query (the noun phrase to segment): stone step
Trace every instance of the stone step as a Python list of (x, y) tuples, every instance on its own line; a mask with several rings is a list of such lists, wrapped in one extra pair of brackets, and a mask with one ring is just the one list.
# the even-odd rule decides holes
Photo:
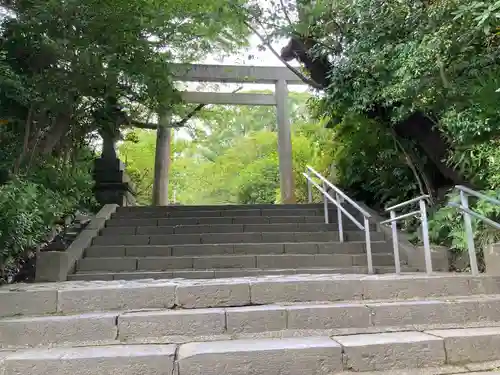
[[(221, 233), (230, 233), (263, 232), (267, 233), (276, 232), (314, 232), (339, 231), (338, 224), (312, 223), (288, 223), (286, 224), (223, 224), (201, 225), (184, 225), (162, 226), (130, 226), (108, 227), (101, 230), (101, 235), (154, 235), (177, 234)], [(354, 224), (343, 226), (344, 230), (356, 230), (358, 229)], [(374, 224), (371, 229), (376, 231), (376, 227)]]
[[(146, 212), (169, 211), (206, 211), (208, 210), (223, 211), (254, 209), (283, 209), (281, 210), (289, 209), (293, 210), (300, 209), (323, 209), (323, 203), (309, 203), (307, 204), (241, 204), (205, 205), (189, 205), (155, 206), (137, 206), (117, 207), (117, 212)], [(330, 202), (329, 206), (334, 207)]]
[[(173, 269), (189, 269), (200, 270), (216, 268), (235, 268), (239, 269), (254, 268), (264, 269), (289, 268), (338, 267), (367, 266), (367, 256), (363, 254), (356, 255), (346, 254), (280, 254), (258, 255), (234, 255), (184, 256), (142, 257), (84, 258), (77, 261), (77, 271), (109, 271), (113, 272), (134, 271), (167, 271)], [(373, 266), (391, 266), (394, 262), (392, 254), (372, 254)]]
[[(339, 232), (328, 231), (330, 232), (256, 232), (234, 233), (212, 233), (190, 234), (142, 235), (115, 235), (99, 236), (93, 239), (93, 245), (172, 245), (195, 244), (212, 244), (235, 243), (274, 243), (297, 242), (335, 242), (339, 241)], [(365, 239), (365, 233), (361, 231), (344, 231), (344, 239), (347, 241), (359, 241)], [(380, 241), (384, 240), (384, 234), (381, 232), (371, 232), (371, 241)]]
[(416, 331), (325, 337), (265, 338), (193, 342), (177, 345), (129, 345), (95, 346), (24, 350), (2, 353), (5, 375), (27, 374), (32, 375), (86, 375), (90, 374), (113, 375), (119, 373), (123, 375), (156, 375), (163, 374), (192, 375), (304, 375), (330, 375), (346, 371), (355, 372), (399, 370), (403, 372), (413, 369), (436, 368), (440, 366), (499, 360), (500, 356), (498, 349), (500, 342), (500, 330), (487, 327), (478, 329), (431, 331), (420, 332)]
[[(238, 244), (202, 244), (169, 246), (165, 245), (123, 246), (92, 246), (85, 250), (85, 257), (122, 257), (127, 256), (138, 257), (161, 256), (200, 256), (204, 255), (251, 254), (257, 255), (260, 254), (366, 254), (366, 246), (364, 242), (353, 242), (326, 242), (276, 243)], [(371, 250), (373, 254), (380, 253), (387, 253), (392, 251), (391, 245), (384, 241), (371, 242)]]
[[(284, 337), (293, 335), (300, 331), (305, 331), (314, 336), (330, 335), (363, 334), (378, 332), (404, 331), (433, 329), (441, 336), (451, 340), (455, 337), (442, 328), (480, 325), (490, 327), (490, 332), (500, 333), (500, 295), (488, 297), (476, 296), (458, 297), (450, 300), (442, 299), (407, 301), (353, 301), (341, 303), (335, 303), (247, 306), (243, 307), (139, 311), (122, 311), (53, 316), (17, 317), (0, 319), (0, 349), (11, 349), (49, 345), (104, 345), (117, 341), (131, 343), (152, 342), (156, 339), (164, 343), (184, 342), (202, 339), (208, 337), (220, 339), (255, 337), (263, 333), (279, 332)], [(456, 363), (467, 359), (457, 358)], [(472, 334), (480, 332), (471, 330)]]
[[(106, 227), (135, 226), (135, 227), (154, 226), (189, 225), (216, 225), (239, 224), (271, 224), (294, 223), (325, 223), (324, 216), (276, 216), (272, 217), (268, 216), (257, 216), (253, 217), (249, 216), (231, 217), (203, 217), (173, 218), (112, 218), (106, 222)], [(337, 216), (330, 218), (330, 223), (337, 223)], [(348, 219), (344, 219), (345, 226), (353, 225)]]
[[(355, 266), (341, 268), (332, 268), (318, 267), (314, 268), (278, 269), (215, 269), (193, 270), (181, 269), (183, 270), (155, 271), (112, 272), (78, 272), (74, 274), (68, 275), (68, 280), (80, 281), (107, 280), (134, 280), (153, 279), (157, 280), (182, 278), (189, 279), (207, 279), (276, 275), (331, 274), (368, 274), (368, 267)], [(378, 266), (374, 267), (374, 274), (379, 274), (394, 273), (396, 269), (392, 266)], [(405, 266), (401, 266), (401, 272), (417, 272), (418, 269)]]
[(23, 351), (7, 354), (4, 359), (5, 375), (66, 375), (70, 374), (75, 375), (161, 375), (166, 374), (170, 375), (174, 373), (174, 362), (176, 350), (176, 345), (114, 345), (112, 346), (92, 346), (86, 347), (64, 348), (40, 349)]
[[(339, 373), (345, 371), (359, 372), (372, 371), (383, 371), (399, 369), (402, 373), (409, 369), (434, 367), (482, 361), (486, 358), (493, 360), (499, 359), (498, 345), (500, 341), (500, 331), (496, 329), (492, 331), (483, 328), (472, 330), (447, 330), (448, 335), (457, 335), (458, 340), (452, 341), (440, 336), (440, 332), (432, 331), (420, 332), (416, 331), (343, 336), (315, 338), (260, 339), (232, 340), (209, 342), (197, 342), (181, 345), (178, 351), (177, 362), (180, 375), (229, 375), (250, 374), (246, 369), (251, 368), (252, 374), (273, 375), (283, 374), (298, 375), (306, 374), (323, 375)], [(455, 356), (447, 354), (457, 352), (468, 357), (457, 363)]]
[[(113, 213), (112, 218), (185, 218), (214, 217), (260, 217), (303, 216), (317, 216), (324, 217), (324, 212), (322, 208), (281, 209), (277, 208), (271, 209), (247, 209), (235, 210), (199, 210), (177, 211), (165, 210), (143, 211), (120, 211)], [(351, 214), (357, 218), (362, 217), (360, 213), (355, 210), (347, 209)], [(336, 209), (329, 209), (329, 217), (337, 217), (337, 213)]]
[(358, 274), (340, 275), (286, 275), (203, 280), (164, 280), (72, 282), (39, 284), (22, 284), (10, 285), (0, 288), (0, 316), (4, 317), (20, 315), (38, 315), (58, 313), (66, 314), (78, 312), (164, 308), (171, 308), (175, 306), (180, 308), (230, 307), (294, 302), (370, 300), (379, 299), (409, 299), (482, 294), (500, 294), (499, 278), (485, 276), (475, 277), (465, 274), (438, 274), (430, 276), (420, 273), (397, 275), (362, 275)]

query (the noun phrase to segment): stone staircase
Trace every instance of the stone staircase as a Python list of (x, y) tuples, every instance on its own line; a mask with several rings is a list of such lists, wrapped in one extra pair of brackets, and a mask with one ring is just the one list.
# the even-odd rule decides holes
[[(71, 281), (41, 284), (18, 284), (0, 288), (0, 375), (310, 375), (324, 375), (366, 373), (391, 374), (452, 374), (491, 371), (500, 366), (500, 280), (491, 276), (473, 277), (467, 274), (437, 273), (431, 276), (405, 268), (407, 273), (366, 275), (366, 257), (362, 233), (345, 223), (347, 242), (338, 243), (337, 225), (325, 225), (322, 205), (300, 206), (121, 208), (113, 216), (80, 261)], [(374, 225), (372, 234), (374, 262), (380, 272), (392, 272), (391, 246)]]
[[(323, 205), (302, 205), (208, 206), (178, 206), (166, 208), (151, 207), (147, 208), (140, 207), (119, 208), (77, 265), (77, 272), (70, 276), (70, 280), (103, 280), (153, 278), (157, 279), (172, 278), (208, 278), (307, 273), (367, 273), (367, 261), (365, 243), (365, 234), (344, 217), (345, 242), (340, 244), (336, 209), (330, 212), (331, 224), (325, 224)], [(373, 262), (377, 273), (394, 272), (391, 246), (373, 224), (371, 235), (372, 242)], [(356, 211), (353, 215), (360, 216)]]

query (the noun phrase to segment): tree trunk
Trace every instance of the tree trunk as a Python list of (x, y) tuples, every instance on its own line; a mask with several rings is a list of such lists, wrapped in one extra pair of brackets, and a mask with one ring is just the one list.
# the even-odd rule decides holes
[(55, 123), (49, 130), (46, 135), (44, 139), (41, 143), (39, 149), (42, 155), (46, 155), (50, 154), (62, 138), (67, 132), (69, 128), (69, 123), (71, 120), (71, 113), (65, 113), (57, 117)]
[(429, 158), (435, 165), (441, 174), (455, 184), (465, 184), (466, 182), (460, 174), (455, 170), (447, 165), (444, 161), (450, 149), (449, 145), (443, 138), (439, 130), (435, 127), (433, 122), (427, 117), (421, 113), (415, 113), (405, 120), (397, 124), (395, 127), (396, 134), (401, 137), (412, 140), (417, 143)]

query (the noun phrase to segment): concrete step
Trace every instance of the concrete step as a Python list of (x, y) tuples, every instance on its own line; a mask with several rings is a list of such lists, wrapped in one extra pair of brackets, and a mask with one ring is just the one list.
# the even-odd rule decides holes
[[(189, 343), (180, 346), (177, 359), (179, 374), (200, 375), (226, 375), (249, 374), (245, 369), (252, 368), (252, 374), (307, 374), (324, 375), (338, 373), (345, 371), (359, 372), (370, 371), (383, 371), (399, 369), (403, 371), (414, 368), (426, 368), (482, 361), (484, 357), (490, 360), (499, 359), (498, 344), (500, 340), (500, 331), (496, 330), (488, 332), (487, 328), (470, 331), (452, 330), (445, 331), (451, 335), (456, 335), (460, 338), (455, 341), (448, 340), (435, 331), (419, 332), (415, 331), (361, 335), (325, 337), (321, 338), (259, 339)], [(469, 356), (459, 363), (454, 356), (449, 357), (448, 353), (461, 352)]]
[(177, 345), (125, 345), (78, 347), (22, 350), (3, 354), (3, 365), (6, 375), (28, 374), (33, 375), (64, 375), (68, 374), (83, 375), (93, 374), (112, 375), (119, 373), (123, 375), (157, 375), (161, 374), (196, 375), (304, 375), (330, 375), (347, 371), (355, 372), (400, 370), (405, 372), (412, 369), (435, 368), (439, 366), (474, 363), (487, 360), (492, 361), (499, 359), (500, 330), (487, 327), (479, 329), (401, 332), (325, 337), (263, 338), (194, 342)]
[(116, 212), (111, 216), (114, 218), (164, 218), (215, 217), (236, 217), (281, 216), (323, 216), (323, 209), (315, 208), (285, 209), (250, 209), (217, 210), (193, 210), (183, 211), (163, 210), (141, 211), (120, 211)]
[[(293, 210), (300, 209), (323, 209), (323, 203), (309, 203), (307, 204), (233, 204), (211, 205), (188, 205), (154, 206), (138, 206), (118, 207), (116, 212), (146, 212), (169, 211), (206, 211), (208, 210), (223, 211), (254, 209), (280, 209), (284, 210), (289, 209)], [(333, 203), (328, 206), (334, 207)]]
[[(248, 208), (239, 210), (235, 209), (227, 210), (197, 210), (177, 211), (173, 210), (131, 211), (120, 211), (113, 213), (112, 218), (172, 218), (188, 218), (211, 217), (262, 217), (299, 216), (317, 216), (324, 217), (324, 213), (323, 208), (310, 208), (288, 209), (272, 208), (274, 209), (257, 209)], [(362, 218), (361, 214), (355, 210), (347, 209), (355, 218)], [(329, 217), (337, 217), (337, 209), (329, 209)]]
[[(183, 225), (161, 226), (130, 226), (108, 227), (101, 230), (101, 235), (153, 235), (176, 234), (220, 233), (234, 233), (257, 232), (314, 232), (339, 231), (338, 224), (312, 223), (283, 223), (281, 224), (223, 224), (201, 225)], [(344, 230), (357, 230), (358, 228), (353, 224), (343, 226)], [(376, 231), (376, 225), (373, 225), (371, 229)]]
[[(187, 342), (209, 337), (213, 339), (257, 337), (264, 333), (281, 332), (281, 337), (291, 336), (303, 330), (312, 336), (365, 334), (381, 332), (434, 330), (439, 337), (455, 338), (457, 331), (450, 333), (445, 330), (465, 326), (473, 328), (489, 327), (489, 333), (500, 334), (500, 295), (486, 296), (467, 296), (426, 300), (402, 301), (351, 301), (339, 303), (301, 303), (221, 308), (171, 309), (144, 311), (121, 311), (77, 314), (15, 317), (0, 319), (0, 349), (12, 349), (50, 345), (106, 345), (118, 341), (128, 343), (155, 342), (161, 339), (161, 343)], [(470, 329), (471, 335), (483, 334), (488, 331)], [(456, 363), (465, 360), (457, 358)]]
[[(239, 224), (266, 224), (301, 223), (315, 223), (324, 224), (325, 220), (323, 216), (276, 216), (272, 217), (268, 216), (249, 216), (231, 217), (207, 217), (167, 218), (112, 218), (105, 223), (107, 227), (133, 226), (137, 227), (152, 226), (201, 225), (216, 225)], [(334, 224), (337, 223), (337, 216), (330, 218), (329, 222)], [(343, 220), (346, 226), (353, 225), (348, 218)]]
[[(122, 257), (126, 256), (139, 257), (162, 256), (191, 256), (239, 254), (237, 255), (252, 254), (256, 255), (261, 254), (366, 254), (366, 246), (364, 242), (353, 242), (326, 242), (276, 243), (238, 244), (202, 244), (169, 246), (165, 245), (123, 246), (92, 246), (85, 250), (85, 257)], [(391, 245), (384, 241), (371, 242), (371, 249), (373, 254), (386, 253), (393, 251)]]
[[(173, 269), (189, 269), (200, 270), (216, 268), (226, 269), (231, 268), (243, 269), (250, 268), (268, 269), (283, 268), (344, 267), (367, 265), (367, 256), (363, 254), (356, 255), (346, 254), (280, 254), (258, 255), (242, 255), (230, 254), (230, 255), (188, 256), (138, 257), (84, 258), (77, 261), (77, 271), (109, 271), (113, 272), (134, 271), (167, 271)], [(392, 254), (372, 254), (373, 266), (391, 266), (394, 262)]]
[(22, 351), (7, 354), (4, 359), (5, 375), (65, 375), (69, 374), (76, 375), (117, 375), (154, 375), (173, 374), (176, 345), (114, 345), (112, 346), (95, 346), (83, 347), (42, 349)]
[(499, 278), (485, 276), (475, 277), (465, 274), (438, 274), (430, 276), (420, 273), (398, 275), (362, 275), (358, 274), (340, 275), (289, 275), (233, 278), (210, 280), (163, 280), (70, 282), (60, 283), (8, 285), (0, 288), (0, 316), (38, 315), (58, 313), (91, 312), (111, 310), (122, 310), (164, 308), (192, 308), (244, 306), (293, 302), (370, 300), (379, 299), (410, 299), (483, 294), (500, 294)]
[[(212, 244), (235, 243), (274, 243), (297, 242), (335, 242), (339, 241), (339, 232), (328, 231), (330, 232), (256, 232), (234, 233), (212, 233), (190, 234), (142, 235), (109, 235), (96, 237), (93, 241), (93, 245), (172, 245), (193, 244)], [(344, 237), (346, 241), (359, 241), (365, 239), (365, 233), (361, 231), (344, 231)], [(381, 232), (371, 232), (371, 241), (380, 241), (384, 240), (384, 234)]]
[[(277, 269), (215, 269), (193, 270), (183, 269), (179, 270), (159, 271), (143, 271), (121, 272), (78, 272), (74, 274), (68, 275), (68, 280), (80, 281), (107, 280), (134, 280), (153, 279), (157, 280), (182, 278), (187, 279), (208, 279), (276, 275), (331, 274), (368, 274), (368, 267), (356, 266), (351, 267), (333, 268), (318, 267), (314, 268)], [(392, 266), (378, 266), (374, 267), (374, 274), (379, 274), (394, 273), (396, 269)], [(406, 266), (401, 267), (402, 272), (417, 272), (417, 269)]]

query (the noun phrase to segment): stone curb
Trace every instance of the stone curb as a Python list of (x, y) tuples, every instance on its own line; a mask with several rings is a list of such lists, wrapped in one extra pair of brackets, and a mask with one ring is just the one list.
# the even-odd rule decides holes
[(104, 228), (106, 220), (110, 218), (112, 214), (116, 211), (118, 205), (114, 204), (108, 204), (103, 206), (101, 210), (94, 216), (86, 227), (76, 238), (66, 250), (61, 252), (57, 251), (38, 252), (36, 262), (36, 269), (35, 282), (51, 282), (66, 281), (68, 275), (74, 268), (77, 262), (83, 255), (85, 249), (90, 246), (94, 238), (97, 237), (101, 229)]

